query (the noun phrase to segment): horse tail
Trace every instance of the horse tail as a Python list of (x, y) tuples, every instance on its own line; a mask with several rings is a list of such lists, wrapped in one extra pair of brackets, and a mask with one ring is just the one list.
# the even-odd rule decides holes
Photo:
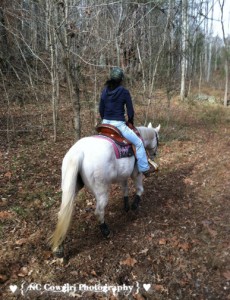
[(71, 222), (73, 211), (75, 197), (78, 191), (77, 189), (82, 187), (82, 180), (80, 179), (81, 183), (79, 185), (78, 181), (79, 169), (81, 165), (83, 158), (83, 153), (76, 155), (76, 151), (72, 156), (70, 150), (66, 155), (63, 160), (62, 167), (62, 201), (60, 210), (58, 214), (58, 222), (55, 230), (50, 240), (50, 244), (53, 251), (56, 251), (61, 244), (65, 238)]

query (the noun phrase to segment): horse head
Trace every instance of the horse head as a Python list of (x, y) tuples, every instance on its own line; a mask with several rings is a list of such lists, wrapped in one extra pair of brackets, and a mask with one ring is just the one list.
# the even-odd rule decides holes
[(155, 129), (152, 125), (152, 123), (149, 123), (147, 127), (142, 127), (144, 126), (138, 127), (138, 131), (139, 131), (144, 143), (146, 149), (150, 158), (153, 160), (157, 153), (157, 149), (159, 144), (159, 139), (160, 123)]
[(148, 131), (147, 140), (148, 141), (144, 143), (147, 145), (145, 145), (148, 156), (148, 162), (154, 167), (156, 171), (158, 170), (158, 166), (154, 161), (155, 156), (157, 155), (157, 151), (159, 143), (159, 138), (160, 124), (155, 129), (150, 122), (147, 127)]

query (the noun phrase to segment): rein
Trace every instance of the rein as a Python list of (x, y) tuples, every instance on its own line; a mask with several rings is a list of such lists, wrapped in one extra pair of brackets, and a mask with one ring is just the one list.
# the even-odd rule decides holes
[[(146, 151), (148, 159), (149, 164), (151, 164), (155, 169), (155, 171), (158, 171), (159, 167), (158, 167), (157, 163), (154, 162), (154, 158), (157, 154), (157, 149), (159, 145), (159, 140), (157, 132), (155, 132), (156, 136), (156, 147), (150, 149), (146, 149)], [(154, 152), (153, 153), (151, 156), (150, 152)]]

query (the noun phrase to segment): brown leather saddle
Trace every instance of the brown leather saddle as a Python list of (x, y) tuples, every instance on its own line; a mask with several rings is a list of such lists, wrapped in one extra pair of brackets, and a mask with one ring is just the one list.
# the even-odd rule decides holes
[[(96, 130), (100, 136), (101, 135), (106, 136), (110, 138), (120, 145), (132, 145), (132, 143), (127, 139), (123, 136), (119, 129), (118, 130), (115, 126), (108, 124), (99, 124), (96, 128)], [(132, 124), (128, 123), (127, 126), (131, 129), (141, 138), (141, 137), (138, 131)]]
[[(134, 154), (135, 158), (136, 156), (136, 152), (135, 147), (130, 141), (123, 137), (122, 133), (114, 126), (109, 124), (99, 124), (96, 128), (97, 133), (98, 131), (99, 136), (103, 136), (107, 137), (111, 139), (118, 145), (122, 148), (124, 149), (126, 147), (133, 150), (134, 151), (130, 154), (123, 156), (124, 157), (130, 156)], [(126, 125), (135, 132), (138, 137), (142, 140), (142, 137), (141, 137), (139, 132), (132, 124), (128, 123)], [(154, 161), (149, 158), (148, 157), (148, 162), (154, 167), (156, 171), (158, 170), (158, 166)], [(123, 157), (121, 156), (121, 154), (119, 158)]]

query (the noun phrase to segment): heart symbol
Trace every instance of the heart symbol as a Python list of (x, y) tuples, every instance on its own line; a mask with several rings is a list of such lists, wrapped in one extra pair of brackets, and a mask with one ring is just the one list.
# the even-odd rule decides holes
[(17, 291), (17, 286), (15, 285), (10, 285), (10, 289), (12, 293), (15, 293), (16, 289)]
[(144, 289), (147, 291), (150, 289), (151, 285), (152, 284), (143, 284)]

